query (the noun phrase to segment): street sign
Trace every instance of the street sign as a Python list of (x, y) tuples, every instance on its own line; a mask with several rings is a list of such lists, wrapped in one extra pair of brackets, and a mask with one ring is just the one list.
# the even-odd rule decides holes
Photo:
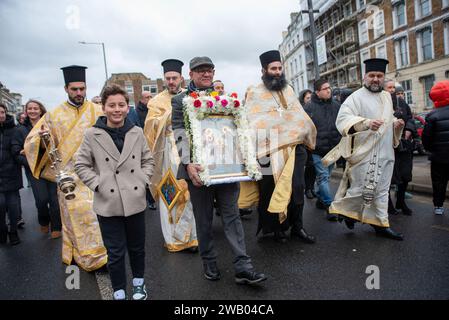
[(318, 38), (316, 43), (317, 45), (317, 51), (318, 65), (320, 65), (327, 62), (327, 52), (326, 47), (325, 36), (323, 35), (322, 37)]

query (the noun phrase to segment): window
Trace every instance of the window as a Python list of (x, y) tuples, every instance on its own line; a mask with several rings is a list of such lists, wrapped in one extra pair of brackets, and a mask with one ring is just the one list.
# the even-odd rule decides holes
[(128, 94), (133, 94), (134, 92), (134, 90), (133, 85), (127, 85), (126, 84), (125, 89)]
[(434, 75), (430, 75), (428, 76), (422, 77), (421, 80), (423, 84), (424, 94), (425, 99), (424, 102), (424, 107), (428, 109), (432, 109), (433, 108), (433, 104), (429, 96), (430, 91), (434, 84), (435, 79)]
[(357, 72), (357, 68), (356, 66), (349, 69), (349, 82), (354, 82), (358, 80)]
[(386, 47), (385, 44), (380, 45), (376, 46), (376, 57), (379, 58), (387, 59)]
[(444, 24), (444, 41), (445, 55), (449, 55), (449, 21), (446, 21)]
[(405, 2), (403, 1), (399, 1), (393, 5), (393, 28), (395, 29), (400, 27), (406, 25), (406, 11)]
[(295, 48), (295, 41), (293, 38), (292, 43), (292, 48)]
[(449, 0), (443, 0), (442, 3), (442, 8), (445, 8), (449, 6)]
[(356, 3), (357, 10), (359, 10), (365, 7), (365, 0), (357, 0)]
[(374, 19), (374, 38), (378, 38), (379, 37), (385, 33), (384, 16), (384, 15), (383, 11), (379, 11), (379, 12), (375, 14)]
[(417, 20), (427, 16), (431, 14), (432, 10), (431, 0), (415, 0), (415, 20)]
[(143, 84), (142, 89), (143, 92), (148, 91), (149, 93), (150, 89), (150, 86), (148, 85), (144, 85)]
[(433, 50), (432, 31), (431, 27), (427, 27), (427, 28), (422, 29), (417, 32), (417, 40), (418, 58), (418, 62), (421, 62), (433, 59)]
[(347, 17), (351, 15), (352, 13), (352, 6), (351, 2), (347, 2), (344, 6), (343, 11), (344, 9), (344, 16)]
[(354, 40), (354, 31), (352, 27), (348, 28), (345, 32), (345, 35), (346, 41), (353, 42)]
[(362, 74), (366, 73), (365, 72), (365, 64), (363, 62), (368, 59), (370, 58), (370, 50), (368, 49), (369, 50), (362, 51), (360, 55), (361, 55)]
[(360, 44), (363, 44), (368, 42), (369, 41), (368, 28), (367, 22), (366, 20), (362, 20), (359, 24), (359, 34)]
[(404, 80), (406, 81), (401, 81), (401, 85), (404, 90), (405, 97), (405, 101), (410, 105), (413, 104), (412, 93), (412, 84), (411, 80)]
[(157, 86), (155, 85), (150, 85), (150, 92), (153, 94), (157, 94)]
[(291, 50), (291, 46), (292, 45), (288, 44), (288, 52), (292, 51)]
[(298, 72), (298, 65), (296, 57), (294, 60), (294, 67), (295, 65), (294, 71), (295, 69), (294, 73), (297, 74)]
[(300, 41), (300, 37), (298, 33), (297, 35), (297, 41), (299, 44)]
[(397, 68), (401, 68), (406, 66), (409, 64), (408, 49), (408, 42), (407, 37), (403, 37), (398, 39), (394, 41), (395, 51), (395, 55)]

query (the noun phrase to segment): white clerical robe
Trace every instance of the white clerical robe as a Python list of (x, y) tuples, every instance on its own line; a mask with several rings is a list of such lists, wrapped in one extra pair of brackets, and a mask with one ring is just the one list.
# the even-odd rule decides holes
[[(361, 222), (383, 227), (389, 227), (388, 215), (387, 211), (389, 190), (395, 161), (394, 149), (398, 144), (403, 128), (394, 129), (394, 122), (398, 120), (393, 116), (393, 109), (391, 95), (385, 91), (374, 93), (363, 87), (347, 98), (341, 107), (336, 122), (337, 127), (343, 138), (339, 145), (323, 159), (323, 164), (328, 165), (336, 161), (342, 155), (348, 162), (340, 185), (333, 201), (329, 209), (329, 213), (340, 214), (352, 218)], [(384, 123), (377, 132), (367, 129), (350, 135), (349, 131), (355, 125), (359, 125), (368, 119), (373, 120), (383, 120)], [(370, 177), (374, 179), (376, 187), (374, 191), (374, 199), (370, 205), (365, 204), (362, 195), (364, 186), (368, 184)], [(374, 165), (372, 159), (376, 159)], [(369, 174), (370, 170), (375, 172)]]

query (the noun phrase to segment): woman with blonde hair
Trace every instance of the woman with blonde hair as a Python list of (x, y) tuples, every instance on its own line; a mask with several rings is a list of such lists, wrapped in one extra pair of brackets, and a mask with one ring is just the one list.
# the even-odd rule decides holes
[[(51, 231), (51, 238), (56, 239), (61, 237), (61, 233), (62, 227), (57, 192), (57, 187), (56, 183), (46, 180), (42, 178), (38, 179), (34, 177), (31, 171), (24, 152), (24, 144), (27, 136), (40, 119), (47, 112), (46, 109), (42, 103), (36, 100), (29, 100), (26, 104), (24, 109), (26, 116), (25, 122), (18, 127), (18, 134), (14, 142), (20, 150), (19, 163), (24, 166), (26, 175), (30, 182), (35, 200), (35, 204), (38, 212), (38, 221), (40, 225), (40, 229), (43, 234), (47, 234)], [(45, 152), (44, 149), (39, 150), (42, 156)]]

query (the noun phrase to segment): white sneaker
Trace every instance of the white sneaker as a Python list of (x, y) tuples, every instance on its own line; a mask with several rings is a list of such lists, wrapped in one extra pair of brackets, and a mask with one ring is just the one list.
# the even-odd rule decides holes
[(437, 215), (443, 215), (445, 210), (444, 207), (435, 207), (434, 210), (434, 214)]
[(133, 292), (132, 299), (135, 300), (147, 300), (147, 296), (148, 297), (145, 284), (141, 284), (143, 285), (133, 286)]

